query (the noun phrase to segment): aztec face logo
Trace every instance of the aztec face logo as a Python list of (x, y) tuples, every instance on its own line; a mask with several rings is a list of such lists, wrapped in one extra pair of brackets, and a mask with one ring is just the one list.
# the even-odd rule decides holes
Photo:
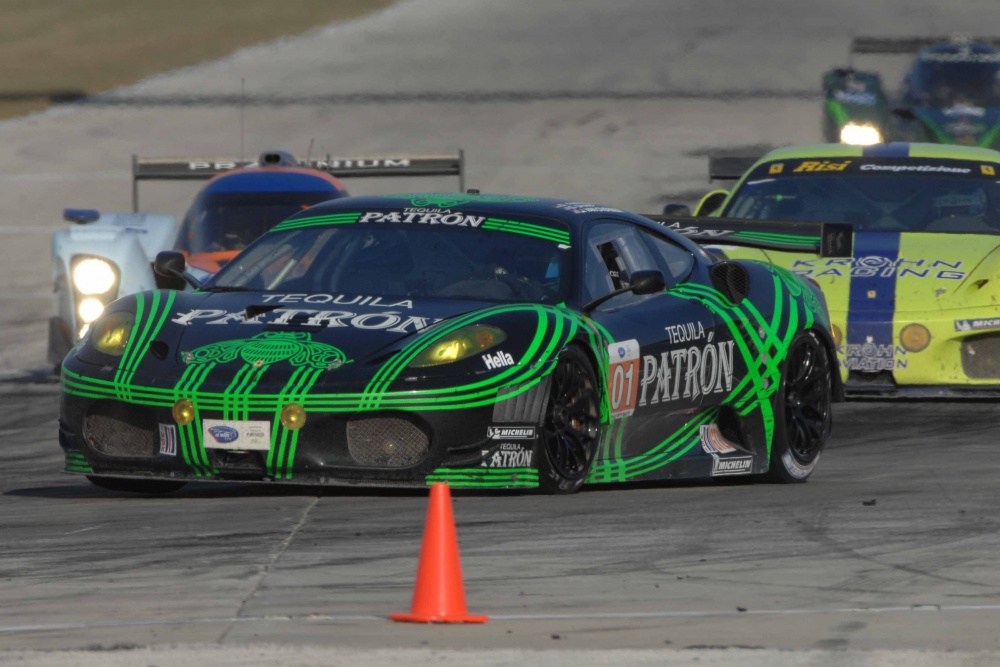
[(238, 357), (246, 363), (258, 368), (280, 362), (285, 360), (294, 367), (307, 366), (317, 370), (338, 368), (347, 362), (344, 352), (333, 346), (312, 340), (309, 332), (263, 332), (248, 339), (233, 340), (210, 344), (182, 354), (182, 359), (189, 364), (201, 364), (213, 362), (222, 364), (232, 362)]

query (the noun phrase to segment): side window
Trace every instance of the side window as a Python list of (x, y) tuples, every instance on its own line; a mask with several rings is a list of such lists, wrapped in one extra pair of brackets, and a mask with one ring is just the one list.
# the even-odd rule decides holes
[[(584, 290), (583, 299), (585, 303), (621, 288), (628, 286), (633, 272), (641, 270), (655, 270), (660, 268), (634, 226), (628, 223), (616, 222), (600, 222), (590, 227), (586, 235), (584, 269)], [(609, 307), (618, 307), (646, 299), (650, 295), (638, 296), (631, 294), (623, 294), (608, 302)]]
[(685, 279), (690, 272), (694, 264), (694, 257), (689, 251), (654, 233), (644, 232), (643, 236), (650, 244), (654, 252), (662, 262), (668, 285), (673, 285)]

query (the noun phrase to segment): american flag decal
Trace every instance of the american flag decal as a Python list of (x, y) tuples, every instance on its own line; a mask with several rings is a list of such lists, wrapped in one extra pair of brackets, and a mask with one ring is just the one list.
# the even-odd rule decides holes
[(167, 456), (177, 456), (177, 438), (176, 427), (171, 424), (159, 424), (159, 435), (160, 447), (159, 454)]

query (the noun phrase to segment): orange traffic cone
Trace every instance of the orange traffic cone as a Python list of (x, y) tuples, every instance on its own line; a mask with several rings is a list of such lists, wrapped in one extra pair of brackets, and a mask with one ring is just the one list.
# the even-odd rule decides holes
[(449, 486), (444, 483), (436, 483), (431, 486), (430, 500), (410, 614), (393, 613), (389, 615), (393, 621), (428, 623), (482, 623), (488, 621), (488, 616), (472, 616), (468, 614), (461, 571), (460, 560)]

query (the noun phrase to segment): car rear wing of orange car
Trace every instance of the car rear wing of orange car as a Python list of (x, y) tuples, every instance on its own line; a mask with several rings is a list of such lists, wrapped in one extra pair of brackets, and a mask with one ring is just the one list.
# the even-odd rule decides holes
[(451, 154), (406, 154), (355, 156), (350, 155), (300, 158), (278, 151), (266, 152), (256, 159), (249, 159), (225, 157), (207, 157), (189, 158), (173, 157), (155, 158), (132, 156), (133, 211), (138, 211), (138, 182), (149, 180), (207, 180), (219, 174), (242, 168), (264, 166), (293, 166), (317, 169), (338, 178), (387, 177), (421, 177), (458, 176), (460, 193), (465, 190), (464, 152), (460, 150)]
[(822, 257), (851, 257), (853, 250), (853, 229), (851, 224), (798, 221), (764, 220), (718, 217), (686, 217), (663, 215), (644, 215), (649, 219), (700, 244), (744, 246), (761, 249), (816, 254)]

